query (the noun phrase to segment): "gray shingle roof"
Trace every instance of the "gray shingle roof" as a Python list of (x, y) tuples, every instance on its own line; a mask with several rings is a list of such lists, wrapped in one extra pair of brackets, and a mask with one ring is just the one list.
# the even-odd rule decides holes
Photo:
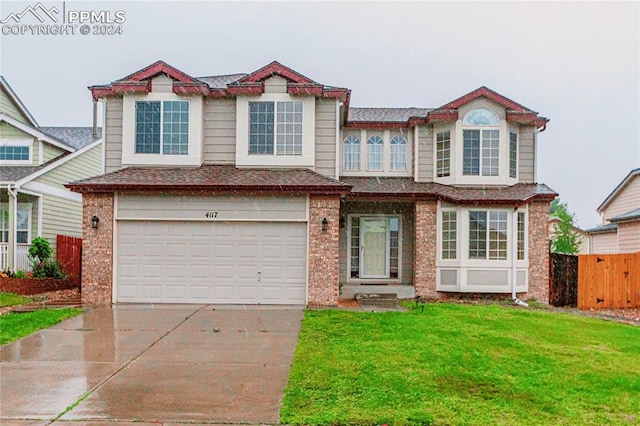
[[(38, 130), (75, 149), (80, 149), (94, 142), (100, 138), (100, 136), (94, 137), (92, 127), (39, 127)], [(98, 128), (97, 134), (99, 135), (103, 134), (101, 128)]]
[(23, 178), (33, 173), (45, 165), (40, 166), (4, 166), (0, 167), (0, 182), (14, 182)]
[(196, 77), (199, 80), (206, 83), (211, 89), (226, 89), (228, 84), (236, 81), (246, 76), (246, 73), (237, 73), (239, 74), (234, 74), (214, 76)]
[(585, 230), (586, 233), (590, 234), (603, 233), (612, 232), (616, 232), (618, 227), (617, 224), (610, 223), (612, 224), (603, 225)]
[(404, 122), (408, 121), (410, 117), (424, 117), (428, 112), (434, 110), (430, 108), (367, 108), (351, 107), (349, 110), (349, 122)]
[(636, 219), (640, 219), (640, 208), (639, 208), (614, 217), (610, 219), (608, 219), (612, 222), (618, 222), (628, 220)]

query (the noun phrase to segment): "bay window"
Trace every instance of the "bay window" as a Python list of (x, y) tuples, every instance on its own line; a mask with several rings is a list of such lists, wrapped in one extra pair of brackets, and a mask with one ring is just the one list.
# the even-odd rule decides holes
[(344, 140), (344, 170), (360, 170), (360, 139), (353, 135), (348, 135)]
[(486, 127), (499, 127), (500, 121), (494, 113), (485, 108), (477, 108), (466, 114), (463, 120), (463, 126), (468, 128), (463, 129), (463, 175), (468, 176), (499, 176), (499, 171), (500, 132), (498, 128), (492, 129)]
[(407, 148), (407, 140), (402, 136), (397, 136), (391, 139), (391, 151), (390, 166), (391, 170), (396, 171), (406, 170), (407, 156), (406, 150)]
[(383, 141), (381, 137), (377, 136), (373, 136), (368, 139), (367, 144), (367, 170), (375, 171), (379, 171), (383, 170)]
[(450, 163), (451, 149), (450, 144), (451, 140), (449, 130), (444, 132), (438, 132), (436, 136), (436, 169), (437, 177), (446, 177), (450, 176)]

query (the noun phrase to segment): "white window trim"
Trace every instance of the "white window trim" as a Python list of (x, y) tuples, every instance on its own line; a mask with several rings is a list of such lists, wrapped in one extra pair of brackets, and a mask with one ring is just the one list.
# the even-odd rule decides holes
[[(341, 167), (343, 171), (348, 172), (353, 172), (361, 170), (362, 165), (361, 150), (362, 141), (358, 138), (360, 137), (353, 134), (347, 134), (342, 140), (341, 146), (342, 156)], [(357, 145), (358, 149), (356, 152), (358, 153), (358, 167), (353, 169), (346, 169), (346, 140), (351, 137), (353, 137), (359, 140)], [(348, 144), (352, 146), (356, 144)]]
[[(402, 277), (403, 265), (402, 261), (403, 241), (403, 215), (399, 214), (349, 214), (347, 217), (347, 268), (346, 272), (347, 278), (347, 282), (354, 284), (363, 283), (374, 281), (384, 284), (388, 283), (395, 284), (402, 282)], [(398, 278), (390, 278), (390, 228), (387, 229), (387, 233), (386, 262), (387, 268), (385, 277), (363, 277), (355, 278), (351, 277), (351, 249), (352, 227), (352, 218), (358, 218), (362, 221), (362, 218), (398, 218)], [(360, 271), (360, 275), (362, 275), (362, 261), (359, 265)], [(360, 239), (362, 242), (362, 225), (360, 228)], [(361, 259), (361, 245), (359, 256)]]
[[(368, 176), (403, 177), (414, 177), (414, 171), (412, 169), (414, 158), (414, 152), (416, 129), (390, 129), (385, 130), (367, 129), (361, 129), (355, 132), (350, 129), (344, 129), (342, 134), (340, 176)], [(346, 170), (344, 167), (344, 139), (350, 135), (354, 135), (360, 139), (360, 170)], [(392, 170), (390, 162), (391, 160), (391, 147), (390, 140), (397, 136), (403, 136), (407, 142), (405, 146), (406, 166), (405, 170)], [(368, 170), (368, 143), (369, 138), (376, 135), (383, 139), (382, 170)]]
[[(517, 129), (509, 128), (508, 132), (509, 132), (508, 144), (509, 146), (509, 152), (508, 156), (509, 164), (508, 176), (512, 179), (519, 179), (520, 167), (520, 135)], [(510, 153), (511, 133), (516, 134), (516, 164), (515, 177), (513, 178), (510, 177), (510, 161), (511, 163)]]
[[(295, 97), (285, 93), (265, 93), (258, 97), (238, 96), (236, 100), (236, 166), (241, 167), (259, 166), (280, 167), (315, 167), (315, 122), (316, 118), (314, 97)], [(263, 155), (249, 154), (249, 102), (303, 102), (303, 110), (302, 149), (302, 155), (275, 155), (276, 146), (274, 141), (274, 155)]]
[(0, 140), (0, 146), (5, 147), (28, 147), (28, 160), (0, 160), (0, 165), (6, 165), (4, 166), (15, 165), (31, 165), (33, 162), (33, 147), (34, 139), (24, 138), (4, 138)]
[[(153, 92), (143, 95), (127, 95), (123, 96), (122, 141), (122, 166), (137, 165), (173, 165), (198, 166), (202, 165), (203, 149), (203, 100), (201, 96), (187, 97), (165, 92)], [(189, 128), (188, 155), (139, 154), (135, 152), (136, 138), (136, 102), (144, 102), (147, 101), (189, 101)]]
[[(19, 243), (22, 244), (31, 244), (32, 238), (32, 234), (33, 223), (32, 219), (33, 203), (17, 203), (17, 210), (23, 211), (27, 211), (27, 243)], [(9, 226), (9, 231), (15, 226), (14, 232), (9, 232), (9, 235), (13, 235), (15, 240), (17, 241), (17, 217), (12, 220), (10, 218), (8, 226)], [(9, 211), (9, 203), (0, 203), (0, 211)], [(42, 214), (40, 211), (39, 213), (40, 217)], [(17, 242), (15, 244), (19, 244)]]
[[(529, 264), (528, 258), (529, 244), (528, 238), (529, 220), (528, 206), (522, 206), (515, 210), (508, 207), (504, 208), (500, 206), (477, 206), (470, 207), (445, 205), (438, 201), (437, 208), (436, 248), (437, 252), (436, 261), (437, 283), (436, 287), (438, 291), (468, 292), (511, 293), (511, 286), (502, 287), (496, 286), (479, 287), (467, 285), (466, 277), (467, 271), (500, 271), (507, 272), (510, 284), (513, 271), (513, 263), (515, 263), (517, 272), (528, 272)], [(469, 259), (469, 211), (489, 211), (491, 210), (500, 210), (507, 211), (507, 259), (503, 260), (477, 259)], [(457, 211), (457, 259), (442, 259), (442, 211)], [(518, 212), (525, 213), (525, 260), (512, 259), (518, 253), (512, 253), (512, 238), (517, 238), (517, 230), (512, 229), (514, 222), (513, 218)], [(455, 288), (451, 286), (441, 286), (440, 275), (442, 270), (457, 270), (458, 278), (458, 284)], [(525, 283), (518, 282), (518, 292), (528, 291), (528, 278)]]
[[(190, 100), (164, 100), (162, 101), (136, 101), (136, 106), (138, 102), (158, 102), (160, 105), (160, 109), (159, 134), (160, 138), (159, 143), (159, 153), (139, 153), (135, 152), (137, 143), (137, 141), (134, 141), (134, 149), (135, 155), (150, 155), (173, 156), (183, 156), (186, 154), (168, 154), (164, 153), (164, 124), (165, 102), (187, 102), (189, 106), (187, 111), (190, 111)], [(187, 142), (187, 156), (189, 153), (190, 143), (189, 139)], [(191, 117), (189, 115), (189, 122), (191, 121)], [(137, 118), (136, 120), (136, 128), (137, 126)], [(137, 131), (136, 136), (137, 138)]]

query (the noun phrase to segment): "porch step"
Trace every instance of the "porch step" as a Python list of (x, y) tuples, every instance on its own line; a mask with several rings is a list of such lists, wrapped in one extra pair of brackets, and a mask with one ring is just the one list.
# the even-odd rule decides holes
[(396, 293), (356, 293), (355, 296), (356, 301), (363, 307), (375, 307), (380, 308), (393, 309), (398, 308), (398, 301)]

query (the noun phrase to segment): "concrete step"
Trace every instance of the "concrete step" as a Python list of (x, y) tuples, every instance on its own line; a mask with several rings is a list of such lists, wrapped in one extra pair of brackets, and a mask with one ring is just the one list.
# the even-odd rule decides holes
[(396, 293), (356, 293), (355, 298), (359, 305), (365, 307), (373, 307), (393, 309), (398, 307), (398, 301)]

